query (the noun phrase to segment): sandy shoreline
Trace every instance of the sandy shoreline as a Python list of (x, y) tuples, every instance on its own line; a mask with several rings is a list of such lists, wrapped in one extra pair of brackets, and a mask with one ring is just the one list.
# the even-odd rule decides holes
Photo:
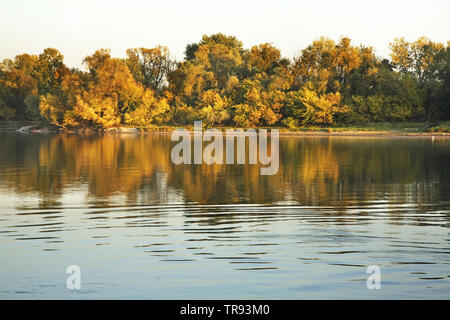
[[(327, 129), (321, 130), (287, 131), (278, 128), (280, 137), (367, 137), (412, 137), (435, 138), (450, 138), (450, 133), (446, 132), (431, 132), (419, 131), (415, 132), (394, 130), (347, 130), (340, 128), (335, 131)], [(4, 126), (0, 126), (0, 132), (17, 132), (25, 134), (78, 134), (83, 135), (98, 134), (127, 135), (138, 134), (167, 135), (171, 134), (178, 127), (148, 128), (145, 129), (121, 127), (104, 130), (100, 130), (93, 128), (85, 128), (64, 130), (43, 126), (32, 125), (27, 127), (17, 126), (18, 125)], [(256, 132), (260, 129), (267, 129), (267, 135), (271, 134), (271, 128), (255, 128)], [(226, 134), (226, 130), (231, 128), (217, 128), (222, 134)], [(192, 127), (186, 128), (190, 134), (193, 134)], [(245, 133), (234, 132), (233, 135), (240, 135)], [(203, 134), (209, 134), (204, 129)]]
[(445, 138), (450, 138), (450, 133), (446, 133), (418, 132), (410, 132), (388, 131), (346, 131), (342, 132), (292, 132), (294, 133), (286, 132), (280, 133), (280, 136), (328, 136), (367, 137), (419, 137), (430, 138), (434, 137)]
[[(419, 132), (413, 133), (409, 132), (387, 131), (357, 131), (335, 132), (327, 132), (307, 131), (305, 132), (279, 132), (279, 137), (404, 137), (443, 138), (450, 138), (450, 133), (443, 133)], [(169, 131), (156, 131), (154, 132), (138, 132), (130, 133), (124, 132), (116, 133), (105, 133), (108, 134), (141, 134), (164, 135), (169, 135), (173, 133)], [(268, 135), (271, 135), (270, 131), (268, 130)], [(189, 131), (189, 133), (193, 134), (193, 131)], [(239, 135), (239, 133), (235, 133), (234, 135)], [(70, 133), (79, 134), (74, 132)], [(226, 132), (221, 132), (224, 134)]]

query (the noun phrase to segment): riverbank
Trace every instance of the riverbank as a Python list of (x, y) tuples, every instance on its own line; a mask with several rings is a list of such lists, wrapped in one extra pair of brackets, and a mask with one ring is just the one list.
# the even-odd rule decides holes
[[(276, 127), (262, 127), (256, 129), (268, 129), (270, 134), (270, 129), (278, 129), (281, 136), (383, 136), (422, 136), (427, 137), (431, 136), (446, 137), (450, 137), (450, 122), (434, 123), (436, 124), (422, 123), (383, 123), (369, 124), (362, 126), (309, 127), (294, 128)], [(89, 127), (65, 129), (49, 125), (45, 123), (13, 121), (0, 121), (0, 131), (19, 131), (25, 133), (60, 133), (83, 134), (108, 133), (111, 134), (139, 134), (143, 133), (164, 134), (170, 134), (175, 130), (180, 128), (180, 126), (167, 126), (157, 125), (141, 128), (122, 127), (108, 128), (99, 128)], [(182, 126), (192, 133), (193, 126)], [(219, 127), (218, 129), (224, 132), (228, 129), (233, 129), (226, 127)]]

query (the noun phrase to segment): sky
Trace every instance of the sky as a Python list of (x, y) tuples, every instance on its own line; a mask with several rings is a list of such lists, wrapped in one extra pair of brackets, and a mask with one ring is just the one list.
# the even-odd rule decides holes
[(402, 35), (410, 42), (424, 35), (435, 41), (446, 43), (450, 38), (450, 0), (374, 0), (370, 1), (354, 0), (296, 0), (193, 0), (189, 1), (175, 0), (18, 0), (2, 0), (0, 26), (0, 59), (11, 58), (20, 53), (40, 54), (47, 47), (56, 48), (62, 52), (69, 67), (82, 67), (82, 59), (101, 48), (110, 48), (113, 56), (124, 57), (127, 48), (145, 47), (150, 48), (159, 45), (167, 46), (173, 56), (179, 60), (183, 59), (186, 45), (193, 42), (198, 42), (204, 34), (222, 33), (235, 36), (244, 43), (244, 47), (249, 48), (254, 45), (269, 42), (279, 48), (284, 57), (292, 58), (321, 35), (338, 41), (341, 36), (351, 37), (353, 44), (373, 46), (380, 57), (389, 57), (389, 42)]

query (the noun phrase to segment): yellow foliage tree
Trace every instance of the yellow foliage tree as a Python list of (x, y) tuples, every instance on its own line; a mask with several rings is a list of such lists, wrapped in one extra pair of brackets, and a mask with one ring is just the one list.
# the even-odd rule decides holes
[(303, 106), (297, 111), (303, 125), (314, 124), (332, 124), (334, 115), (339, 112), (344, 113), (349, 111), (349, 107), (341, 105), (341, 97), (340, 92), (324, 94), (317, 93), (316, 91), (312, 90), (306, 86), (300, 90), (300, 100)]
[(169, 105), (166, 97), (158, 98), (157, 99), (151, 90), (146, 89), (142, 93), (141, 100), (137, 107), (132, 111), (125, 113), (124, 118), (125, 124), (132, 126), (143, 127), (148, 126), (154, 122), (156, 117), (161, 114), (169, 110)]
[(199, 113), (201, 118), (204, 122), (206, 126), (219, 125), (224, 123), (230, 116), (226, 108), (228, 107), (228, 102), (227, 98), (220, 95), (217, 90), (207, 90), (202, 93), (199, 100), (198, 105), (200, 109)]

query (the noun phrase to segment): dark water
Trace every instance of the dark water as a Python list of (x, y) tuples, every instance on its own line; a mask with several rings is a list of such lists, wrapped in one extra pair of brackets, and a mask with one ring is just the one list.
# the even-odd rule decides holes
[[(450, 299), (450, 139), (407, 138), (280, 137), (280, 167), (277, 176), (261, 176), (257, 165), (174, 165), (169, 158), (173, 144), (167, 135), (78, 136), (0, 133), (0, 298), (41, 298), (85, 299), (92, 298), (175, 299), (326, 299), (366, 298), (370, 299), (423, 298)], [(81, 267), (81, 290), (68, 290), (66, 269), (70, 264)], [(368, 265), (378, 265), (381, 269), (381, 290), (369, 290), (366, 286)]]

